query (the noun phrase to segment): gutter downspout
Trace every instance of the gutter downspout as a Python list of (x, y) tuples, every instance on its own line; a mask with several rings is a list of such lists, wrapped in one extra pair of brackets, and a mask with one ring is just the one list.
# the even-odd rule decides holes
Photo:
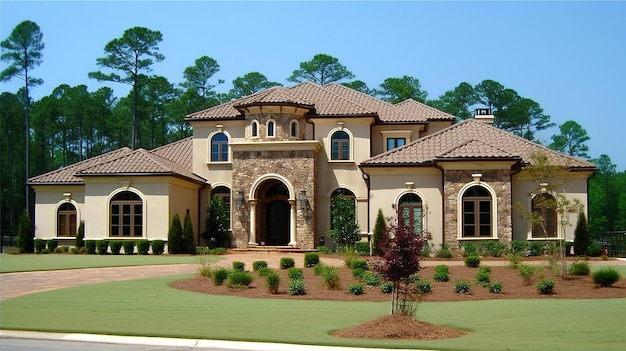
[(447, 201), (446, 197), (445, 184), (445, 172), (442, 167), (438, 165), (438, 163), (434, 161), (433, 166), (441, 171), (441, 178), (442, 200), (442, 231), (442, 235), (441, 239), (442, 239), (441, 243), (445, 243), (445, 226), (446, 222), (445, 217), (446, 212), (445, 211), (445, 206)]

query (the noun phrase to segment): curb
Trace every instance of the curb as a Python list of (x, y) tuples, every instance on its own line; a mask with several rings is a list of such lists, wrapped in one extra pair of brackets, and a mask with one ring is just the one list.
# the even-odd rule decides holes
[[(70, 333), (66, 334), (62, 333), (53, 333), (22, 331), (4, 330), (0, 330), (0, 339), (19, 339), (44, 340), (96, 343), (111, 344), (138, 345), (158, 347), (181, 347), (195, 349), (213, 349), (236, 350), (265, 351), (290, 351), (294, 350), (305, 351), (389, 351), (387, 349), (323, 346), (292, 344), (270, 343), (217, 340), (152, 337), (123, 336), (92, 334)], [(427, 350), (412, 350), (415, 351), (429, 351)]]

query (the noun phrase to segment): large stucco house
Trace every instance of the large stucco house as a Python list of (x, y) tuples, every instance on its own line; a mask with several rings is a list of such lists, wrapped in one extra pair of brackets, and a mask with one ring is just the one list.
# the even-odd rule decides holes
[[(591, 163), (556, 152), (492, 126), (493, 119), (488, 110), (479, 109), (476, 118), (457, 123), (453, 116), (413, 100), (409, 100), (393, 105), (339, 84), (318, 85), (307, 82), (290, 87), (274, 87), (246, 97), (188, 115), (186, 119), (193, 128), (193, 136), (152, 150), (122, 148), (30, 179), (29, 183), (36, 191), (35, 232), (38, 238), (73, 239), (79, 221), (84, 220), (86, 239), (166, 239), (172, 216), (190, 214), (196, 234), (203, 229), (206, 212), (211, 196), (221, 196), (230, 209), (231, 246), (238, 248), (257, 246), (289, 246), (305, 250), (313, 249), (321, 243), (330, 244), (326, 234), (331, 225), (331, 199), (340, 194), (354, 199), (359, 227), (364, 236), (372, 232), (378, 211), (411, 227), (417, 233), (427, 233), (434, 247), (444, 242), (455, 246), (467, 241), (497, 240), (506, 243), (516, 240), (573, 239), (574, 225), (565, 225), (562, 216), (572, 216), (575, 224), (577, 213), (559, 214), (545, 207), (543, 199), (559, 196), (587, 205), (587, 181), (596, 168)], [(563, 170), (552, 181), (563, 185), (558, 192), (524, 176), (525, 168), (538, 153)], [(547, 225), (534, 228), (522, 217), (516, 206), (543, 212)]]

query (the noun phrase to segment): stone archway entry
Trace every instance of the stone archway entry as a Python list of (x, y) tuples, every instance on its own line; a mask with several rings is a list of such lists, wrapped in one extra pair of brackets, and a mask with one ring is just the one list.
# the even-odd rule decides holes
[(256, 207), (257, 213), (257, 221), (256, 226), (258, 234), (257, 239), (261, 245), (274, 246), (287, 246), (290, 242), (291, 212), (291, 205), (289, 201), (289, 191), (286, 185), (278, 179), (269, 179), (261, 183), (257, 190), (256, 195), (257, 203)]

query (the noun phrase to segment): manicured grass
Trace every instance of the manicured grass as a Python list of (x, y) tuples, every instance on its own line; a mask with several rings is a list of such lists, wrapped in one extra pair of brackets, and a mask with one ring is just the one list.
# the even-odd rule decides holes
[(626, 299), (572, 300), (546, 299), (522, 300), (501, 300), (419, 304), (418, 317), (423, 321), (472, 330), (470, 334), (461, 338), (431, 341), (382, 341), (339, 339), (328, 335), (333, 330), (340, 329), (385, 315), (389, 310), (389, 303), (316, 301), (298, 300), (267, 300), (207, 295), (176, 290), (167, 286), (172, 280), (185, 278), (190, 275), (181, 275), (174, 277), (162, 277), (82, 286), (28, 295), (0, 302), (0, 328), (7, 329), (108, 334), (261, 341), (370, 347), (472, 350), (622, 350), (626, 340), (623, 330), (623, 312), (626, 308)]
[(84, 268), (112, 267), (125, 266), (152, 265), (195, 263), (208, 262), (214, 262), (221, 259), (220, 256), (152, 255), (105, 255), (45, 254), (47, 255), (27, 254), (14, 255), (6, 254), (0, 254), (0, 273), (33, 271), (56, 270)]

